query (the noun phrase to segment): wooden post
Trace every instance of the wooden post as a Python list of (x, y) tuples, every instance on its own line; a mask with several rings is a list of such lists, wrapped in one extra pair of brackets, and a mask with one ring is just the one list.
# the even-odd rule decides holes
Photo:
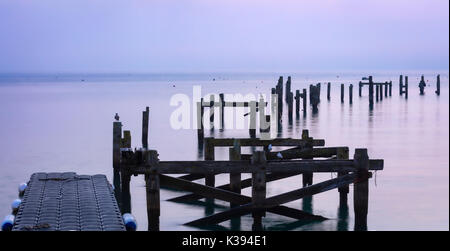
[(385, 87), (385, 97), (389, 96), (388, 95), (388, 88), (389, 84), (386, 80), (384, 87)]
[(403, 93), (403, 75), (400, 75), (399, 80), (399, 95), (401, 96)]
[(272, 88), (271, 103), (271, 121), (275, 121), (274, 125), (275, 127), (275, 131), (277, 131), (278, 125), (280, 123), (280, 119), (278, 111), (278, 98), (276, 94), (276, 89), (274, 88)]
[(378, 103), (379, 99), (379, 84), (376, 84), (376, 100)]
[(318, 97), (316, 98), (318, 98), (318, 102), (320, 103), (320, 99), (321, 87), (321, 83), (319, 83), (316, 85), (318, 93)]
[(392, 81), (390, 81), (389, 84), (389, 96), (392, 96)]
[(344, 103), (344, 84), (341, 84), (341, 103)]
[[(241, 194), (241, 173), (231, 173), (229, 174), (230, 178), (230, 188), (229, 186), (230, 191), (234, 192), (235, 193)], [(234, 161), (241, 160), (241, 149), (239, 140), (235, 140), (234, 147), (229, 148), (229, 157), (230, 161)], [(230, 207), (234, 207), (238, 206), (238, 204), (230, 203)]]
[[(205, 145), (204, 156), (205, 161), (211, 160), (215, 160), (215, 147), (213, 143), (214, 138), (205, 138)], [(206, 200), (207, 207), (205, 207), (205, 213), (207, 214), (214, 213), (214, 207), (211, 206), (214, 204), (214, 199), (210, 198), (206, 198), (205, 202)], [(206, 186), (215, 187), (215, 175), (213, 174), (206, 174), (205, 177), (205, 184)]]
[(147, 106), (145, 111), (143, 111), (142, 132), (142, 146), (144, 149), (148, 149), (148, 136), (149, 118), (149, 106), (148, 108)]
[(249, 121), (250, 119), (249, 128), (249, 132), (250, 138), (256, 138), (256, 101), (250, 101), (250, 107), (249, 105), (250, 112)]
[(123, 170), (121, 170), (121, 192), (122, 196), (121, 201), (122, 202), (121, 211), (122, 214), (129, 213), (131, 213), (131, 199), (130, 188), (131, 174)]
[(374, 84), (372, 78), (372, 76), (369, 76), (369, 103), (371, 107), (373, 104), (374, 99), (373, 101), (374, 90), (373, 86)]
[(123, 130), (123, 137), (121, 141), (121, 148), (131, 148), (131, 134), (129, 130), (125, 130), (124, 132)]
[(283, 89), (283, 76), (280, 76), (278, 81), (280, 88), (280, 93), (279, 91), (280, 99), (280, 106), (282, 106)]
[(210, 103), (209, 107), (210, 109), (209, 108), (210, 126), (210, 130), (214, 130), (214, 116), (215, 104), (214, 99), (215, 101), (214, 95), (210, 95)]
[[(347, 205), (349, 189), (349, 185), (338, 188), (338, 189), (340, 196), (340, 206), (342, 206)], [(347, 148), (338, 148), (336, 158), (338, 159), (342, 159), (346, 160), (349, 159), (349, 149)], [(348, 174), (348, 172), (338, 172), (338, 177)]]
[[(252, 164), (258, 166), (257, 171), (252, 173), (252, 202), (254, 209), (261, 209), (266, 198), (266, 169), (265, 165), (266, 163), (266, 159), (264, 151), (256, 151), (253, 155), (251, 161)], [(257, 231), (262, 229), (262, 217), (265, 216), (265, 211), (256, 211), (252, 214), (254, 221), (252, 226), (252, 230)]]
[(363, 96), (362, 95), (362, 89), (363, 85), (361, 81), (359, 81), (359, 97)]
[(197, 102), (197, 127), (198, 141), (199, 145), (203, 145), (204, 135), (203, 115), (204, 114), (203, 99), (204, 98), (201, 98), (200, 102)]
[(436, 89), (435, 93), (438, 95), (440, 95), (440, 75), (437, 75)]
[(288, 107), (288, 118), (289, 122), (292, 122), (293, 118), (293, 93), (289, 91), (289, 92), (286, 93), (288, 97), (287, 99)]
[(381, 84), (383, 83), (379, 84), (379, 89), (380, 87), (379, 92), (379, 100), (382, 101), (383, 99), (383, 84)]
[(224, 94), (222, 93), (219, 94), (220, 102), (220, 121), (221, 129), (224, 129), (224, 109), (225, 105)]
[(121, 185), (120, 164), (120, 156), (121, 152), (120, 151), (120, 147), (122, 135), (122, 125), (120, 121), (118, 121), (118, 116), (116, 113), (117, 120), (113, 122), (113, 174), (113, 178), (114, 192), (117, 202), (118, 200), (119, 207), (121, 207)]
[(306, 115), (307, 107), (307, 93), (306, 89), (303, 89), (302, 100), (303, 98), (303, 111), (304, 115)]
[(331, 85), (329, 81), (327, 84), (327, 98), (328, 102), (330, 99), (330, 95)]
[(425, 93), (424, 94), (424, 89), (426, 86), (425, 80), (424, 79), (424, 75), (422, 75), (421, 78), (421, 80), (419, 84), (420, 94), (420, 95), (424, 95)]
[[(260, 127), (259, 125), (260, 133), (260, 138), (264, 138), (264, 136), (263, 134), (268, 132), (270, 132), (270, 115), (265, 116), (265, 105), (264, 107), (265, 102), (263, 98), (261, 96), (259, 103), (258, 102), (259, 111), (259, 115)], [(270, 137), (270, 133), (269, 133), (269, 137)]]
[(357, 169), (357, 179), (354, 185), (354, 202), (355, 224), (354, 231), (363, 231), (367, 230), (368, 199), (369, 193), (369, 187), (368, 183), (369, 173), (368, 171), (369, 167), (369, 158), (367, 153), (367, 149), (355, 149), (354, 162)]
[(408, 96), (408, 76), (405, 76), (405, 97), (407, 100)]
[[(304, 172), (303, 175), (303, 187), (305, 187), (309, 186), (313, 184), (313, 173), (311, 172)], [(306, 148), (312, 149), (313, 145), (308, 142), (312, 142), (312, 138), (309, 137), (309, 131), (307, 130), (303, 130), (302, 133), (302, 140), (308, 141), (307, 147)], [(313, 159), (310, 157), (306, 158), (303, 159)]]
[(350, 84), (349, 87), (349, 103), (352, 104), (353, 94), (353, 84)]
[(147, 215), (148, 221), (148, 231), (159, 231), (160, 204), (160, 185), (158, 163), (158, 155), (157, 151), (151, 150), (149, 151), (145, 151), (146, 156), (145, 161), (148, 166), (147, 168), (150, 170), (150, 173), (145, 175), (146, 189)]
[(285, 101), (288, 102), (289, 102), (289, 97), (290, 99), (289, 95), (291, 92), (291, 76), (288, 76), (288, 78), (286, 84), (286, 92)]
[(296, 110), (296, 114), (297, 118), (299, 116), (300, 106), (300, 91), (298, 90), (296, 90), (295, 98), (296, 102), (295, 108), (296, 106), (295, 112)]

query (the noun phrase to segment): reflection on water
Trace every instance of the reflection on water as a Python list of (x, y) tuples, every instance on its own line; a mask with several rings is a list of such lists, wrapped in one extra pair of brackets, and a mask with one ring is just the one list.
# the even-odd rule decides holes
[[(17, 184), (27, 180), (33, 172), (75, 171), (81, 174), (105, 173), (112, 179), (112, 124), (114, 113), (119, 113), (125, 130), (131, 130), (132, 147), (140, 147), (142, 107), (150, 106), (149, 147), (158, 150), (160, 160), (195, 160), (204, 158), (204, 146), (197, 143), (197, 130), (173, 130), (169, 125), (169, 116), (176, 107), (170, 106), (171, 95), (182, 93), (192, 96), (192, 85), (202, 85), (202, 94), (215, 93), (269, 94), (279, 75), (246, 75), (245, 84), (240, 75), (212, 82), (206, 77), (169, 78), (170, 82), (161, 79), (116, 81), (54, 82), (40, 82), (0, 83), (0, 115), (2, 119), (0, 126), (0, 150), (3, 154), (0, 160), (0, 216), (8, 214), (11, 201), (17, 197)], [(368, 230), (448, 230), (448, 189), (449, 142), (448, 77), (441, 72), (441, 96), (433, 94), (435, 72), (424, 77), (430, 80), (424, 96), (420, 96), (415, 82), (410, 80), (409, 98), (398, 96), (398, 74), (380, 73), (375, 77), (381, 81), (393, 81), (392, 94), (370, 107), (367, 93), (361, 97), (354, 95), (352, 105), (340, 102), (340, 83), (356, 85), (361, 77), (368, 74), (340, 74), (339, 83), (335, 78), (336, 74), (324, 75), (292, 75), (292, 91), (300, 90), (318, 82), (331, 82), (331, 101), (326, 100), (326, 87), (322, 86), (322, 98), (316, 114), (309, 107), (290, 123), (286, 116), (288, 109), (283, 107), (283, 118), (277, 136), (300, 138), (302, 129), (309, 129), (312, 137), (325, 139), (327, 146), (349, 146), (351, 159), (355, 148), (368, 148), (369, 157), (385, 159), (385, 170), (378, 172), (377, 185), (370, 179)], [(262, 222), (267, 230), (354, 230), (353, 196), (350, 188), (348, 205), (339, 206), (339, 193), (334, 190), (285, 205), (325, 216), (331, 220), (312, 223), (299, 222), (282, 216), (268, 213)], [(185, 194), (179, 191), (161, 190), (161, 230), (198, 230), (182, 224), (225, 209), (230, 205), (216, 199), (212, 205), (175, 203), (165, 200)], [(140, 230), (147, 230), (144, 181), (142, 177), (132, 177), (132, 207)], [(297, 176), (279, 181), (269, 182), (267, 189), (267, 197), (300, 188), (301, 184)], [(251, 230), (252, 217), (247, 215), (221, 224), (216, 228), (239, 230)], [(240, 130), (218, 130), (205, 130), (205, 137), (249, 137), (248, 129)], [(218, 161), (228, 159), (228, 148), (218, 148), (215, 157)], [(314, 183), (320, 182), (330, 178), (330, 174), (314, 174)], [(228, 175), (216, 175), (216, 185), (228, 183)], [(249, 153), (260, 149), (254, 148), (243, 148), (243, 153)], [(243, 194), (249, 196), (252, 189), (243, 189)], [(422, 72), (409, 74), (419, 76)]]

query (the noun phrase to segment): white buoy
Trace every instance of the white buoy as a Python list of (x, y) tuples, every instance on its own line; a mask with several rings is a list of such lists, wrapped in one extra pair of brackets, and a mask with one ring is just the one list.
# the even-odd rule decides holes
[(22, 197), (24, 194), (25, 190), (27, 187), (27, 183), (21, 183), (18, 188), (19, 196), (20, 197)]
[(21, 199), (15, 199), (11, 204), (12, 213), (15, 215), (17, 212), (19, 208), (22, 201)]
[(11, 214), (9, 215), (7, 215), (2, 222), (1, 227), (2, 231), (11, 231), (13, 227), (14, 224), (15, 216)]
[(136, 231), (137, 227), (137, 223), (134, 217), (134, 216), (129, 213), (124, 213), (122, 217), (127, 231)]

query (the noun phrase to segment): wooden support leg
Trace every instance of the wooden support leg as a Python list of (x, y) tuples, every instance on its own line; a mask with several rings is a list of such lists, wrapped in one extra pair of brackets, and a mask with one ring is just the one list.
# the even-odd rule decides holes
[(350, 84), (349, 87), (349, 103), (352, 104), (353, 96), (353, 84)]
[(121, 205), (121, 191), (120, 158), (120, 145), (122, 134), (122, 126), (121, 122), (117, 121), (116, 121), (114, 122), (113, 123), (113, 177), (114, 193), (117, 201), (119, 205), (120, 208)]
[(197, 126), (198, 142), (199, 146), (203, 147), (204, 135), (203, 114), (204, 116), (203, 98), (202, 98), (200, 102), (197, 102)]
[(344, 84), (341, 84), (341, 103), (344, 103)]
[(256, 101), (250, 101), (250, 115), (249, 120), (250, 118), (249, 130), (250, 138), (256, 138)]
[[(348, 186), (343, 186), (339, 188), (338, 189), (340, 197), (339, 203), (341, 207), (342, 206), (347, 205), (348, 201), (349, 186), (347, 185)], [(337, 159), (349, 159), (349, 152), (348, 148), (338, 148), (337, 151), (337, 156), (336, 154)], [(348, 174), (348, 172), (338, 172), (338, 177), (340, 177)]]
[(121, 199), (122, 205), (121, 210), (122, 214), (129, 213), (131, 213), (131, 200), (130, 187), (131, 175), (123, 170), (121, 172), (121, 189), (122, 201)]
[(158, 160), (158, 155), (156, 151), (148, 151), (144, 153), (147, 155), (146, 160), (146, 164), (149, 165), (150, 173), (145, 175), (146, 189), (147, 212), (148, 224), (148, 231), (159, 231), (160, 204), (160, 183), (159, 172), (157, 164)]
[[(266, 173), (265, 166), (266, 162), (265, 153), (262, 151), (256, 151), (252, 157), (251, 163), (258, 166), (258, 170), (252, 174), (252, 202), (255, 208), (258, 209), (263, 207), (264, 200), (266, 199)], [(252, 213), (254, 221), (252, 228), (253, 231), (258, 231), (263, 229), (262, 224), (262, 217), (265, 216), (265, 211), (257, 212)]]
[[(313, 184), (313, 173), (311, 172), (304, 172), (303, 175), (303, 187), (309, 186)], [(305, 140), (311, 140), (311, 138), (309, 136), (309, 131), (307, 130), (303, 130), (302, 133), (302, 139)], [(308, 157), (303, 159), (313, 159)], [(313, 147), (311, 146), (307, 146), (311, 148)]]
[[(215, 158), (215, 148), (212, 142), (213, 138), (205, 138), (205, 151), (204, 156), (205, 154), (205, 160), (214, 160)], [(206, 174), (205, 177), (205, 184), (206, 186), (215, 187), (215, 175), (213, 174)], [(214, 199), (208, 198), (207, 197), (206, 202), (206, 203), (211, 206), (207, 206), (205, 209), (205, 213), (208, 214), (214, 213), (214, 207), (212, 206), (214, 203)]]
[(209, 112), (210, 122), (210, 130), (214, 130), (214, 126), (215, 120), (214, 121), (215, 117), (214, 114), (215, 108), (214, 95), (211, 95), (210, 98), (210, 105), (209, 109), (210, 108)]
[(360, 80), (359, 85), (359, 97), (363, 96), (362, 95), (362, 83)]
[(369, 192), (369, 187), (368, 182), (369, 174), (368, 170), (369, 166), (369, 158), (367, 154), (367, 149), (356, 149), (354, 157), (355, 165), (358, 168), (357, 173), (357, 180), (354, 185), (354, 206), (355, 220), (355, 224), (354, 231), (366, 231), (367, 229), (368, 200)]
[[(239, 173), (230, 173), (230, 182), (229, 187), (230, 191), (234, 192), (235, 193), (241, 194), (241, 174)], [(231, 161), (240, 160), (241, 158), (241, 151), (240, 144), (236, 141), (235, 147), (229, 148), (229, 158)], [(237, 206), (239, 204), (230, 203), (230, 206), (233, 207)]]
[(331, 84), (329, 81), (327, 84), (327, 100), (330, 101), (330, 96)]

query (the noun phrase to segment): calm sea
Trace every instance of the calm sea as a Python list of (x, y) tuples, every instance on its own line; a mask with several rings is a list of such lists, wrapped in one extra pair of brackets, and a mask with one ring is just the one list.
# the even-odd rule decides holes
[[(234, 74), (213, 73), (209, 74), (109, 75), (0, 75), (0, 217), (10, 213), (10, 204), (17, 196), (17, 186), (35, 172), (54, 172), (75, 171), (80, 174), (106, 174), (112, 181), (112, 125), (114, 114), (119, 113), (124, 130), (132, 130), (132, 147), (140, 147), (142, 110), (150, 106), (149, 146), (159, 152), (161, 160), (197, 160), (203, 157), (198, 148), (196, 130), (174, 130), (170, 125), (170, 116), (177, 107), (169, 105), (171, 97), (176, 94), (185, 94), (192, 98), (194, 84), (201, 86), (202, 93), (251, 94), (270, 94), (270, 88), (275, 87), (279, 74)], [(392, 96), (374, 104), (373, 110), (369, 110), (368, 89), (364, 88), (362, 97), (358, 97), (358, 82), (366, 73), (325, 74), (315, 73), (302, 73), (292, 74), (292, 90), (307, 88), (309, 84), (331, 82), (331, 101), (326, 100), (326, 85), (322, 84), (321, 99), (318, 113), (313, 115), (309, 106), (306, 117), (301, 116), (290, 125), (287, 119), (283, 119), (282, 137), (300, 138), (302, 129), (309, 129), (311, 137), (325, 139), (326, 146), (349, 146), (351, 158), (355, 148), (368, 148), (369, 158), (385, 159), (384, 170), (376, 173), (370, 183), (368, 230), (449, 230), (449, 103), (448, 72), (405, 72), (409, 77), (409, 96), (407, 100), (398, 93), (398, 77), (400, 72), (373, 73), (375, 82), (393, 81)], [(338, 209), (338, 192), (333, 190), (316, 196), (310, 201), (294, 201), (286, 205), (322, 215), (331, 219), (320, 223), (305, 224), (280, 216), (268, 213), (263, 222), (267, 230), (353, 230), (353, 216), (352, 191), (349, 195), (349, 211)], [(162, 190), (161, 195), (161, 230), (200, 230), (182, 225), (187, 222), (205, 216), (205, 209), (201, 205), (172, 203), (165, 200), (184, 194), (176, 191)], [(139, 230), (147, 229), (144, 182), (143, 177), (132, 177), (132, 210), (137, 219)], [(301, 175), (284, 180), (270, 183), (268, 187), (268, 196), (301, 187)], [(241, 130), (205, 131), (205, 136), (224, 137), (248, 137), (248, 129)], [(251, 216), (243, 216), (238, 230), (250, 230), (252, 222)], [(417, 86), (422, 73), (427, 81), (426, 94), (421, 97)], [(216, 159), (227, 159), (228, 153), (226, 148), (216, 150)], [(437, 73), (441, 73), (441, 96), (435, 95)], [(340, 102), (340, 83), (346, 83), (345, 103)], [(348, 86), (351, 82), (354, 86), (352, 106), (348, 102)], [(215, 213), (226, 209), (228, 203), (216, 201)], [(319, 174), (314, 176), (314, 182), (329, 179), (332, 174)], [(227, 182), (227, 175), (219, 175), (216, 179), (219, 185)], [(229, 229), (230, 221), (220, 225)], [(248, 195), (251, 191), (246, 189), (242, 192)]]

